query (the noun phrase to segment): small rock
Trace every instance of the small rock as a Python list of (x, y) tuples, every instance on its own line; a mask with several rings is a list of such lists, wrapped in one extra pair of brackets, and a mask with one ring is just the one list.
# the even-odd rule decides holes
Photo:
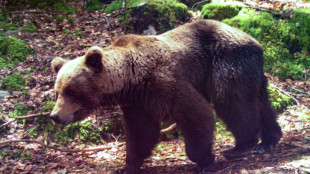
[(13, 97), (14, 95), (15, 97), (21, 95), (23, 93), (19, 91), (13, 91), (12, 95), (13, 93)]
[(9, 92), (8, 91), (4, 91), (0, 90), (0, 99), (2, 99), (8, 96), (11, 96)]

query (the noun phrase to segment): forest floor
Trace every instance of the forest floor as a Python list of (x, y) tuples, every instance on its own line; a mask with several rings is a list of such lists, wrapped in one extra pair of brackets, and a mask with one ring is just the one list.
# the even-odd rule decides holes
[[(13, 67), (5, 68), (0, 71), (0, 76), (4, 77), (14, 71), (25, 71), (34, 67), (35, 71), (25, 77), (31, 77), (36, 80), (27, 86), (30, 95), (23, 96), (16, 92), (11, 97), (0, 100), (0, 106), (2, 114), (6, 115), (13, 109), (15, 103), (22, 103), (39, 108), (43, 98), (49, 95), (54, 97), (53, 85), (56, 76), (51, 72), (50, 63), (53, 57), (58, 56), (70, 59), (83, 55), (90, 46), (97, 45), (104, 47), (109, 45), (115, 39), (124, 35), (122, 26), (118, 24), (116, 19), (118, 12), (109, 15), (96, 12), (90, 13), (80, 10), (71, 16), (75, 19), (73, 23), (67, 21), (57, 22), (54, 16), (42, 11), (15, 12), (11, 17), (13, 21), (26, 16), (26, 20), (36, 21), (39, 28), (35, 33), (18, 32), (11, 34), (25, 41), (34, 50), (36, 54), (28, 56), (27, 60)], [(214, 152), (217, 160), (211, 173), (310, 173), (310, 120), (302, 117), (310, 117), (309, 107), (310, 103), (310, 81), (280, 80), (276, 77), (267, 74), (270, 83), (294, 98), (298, 103), (290, 107), (277, 117), (284, 133), (283, 137), (278, 145), (270, 152), (256, 152), (239, 160), (226, 160), (219, 152), (233, 147), (233, 139), (225, 137), (218, 137), (214, 144)], [(110, 173), (123, 167), (125, 156), (125, 145), (116, 140), (104, 145), (110, 148), (100, 151), (78, 152), (62, 152), (47, 148), (42, 153), (42, 146), (35, 143), (12, 143), (3, 147), (8, 155), (0, 161), (0, 173)], [(152, 156), (145, 161), (141, 173), (195, 173), (196, 165), (186, 157), (184, 149), (184, 141), (177, 139), (167, 141), (162, 141), (155, 149)], [(14, 123), (9, 126), (10, 130), (6, 135), (0, 137), (0, 141), (23, 138), (23, 128)], [(31, 158), (17, 159), (9, 158), (15, 153), (17, 148), (25, 149)], [(66, 148), (77, 148), (82, 146), (72, 143)], [(83, 31), (83, 36), (76, 31)], [(65, 32), (66, 29), (74, 32)], [(38, 109), (31, 112), (36, 113)]]

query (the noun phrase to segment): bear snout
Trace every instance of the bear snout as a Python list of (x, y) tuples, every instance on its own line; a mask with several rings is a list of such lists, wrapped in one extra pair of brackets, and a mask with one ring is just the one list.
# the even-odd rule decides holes
[(61, 123), (61, 122), (58, 115), (51, 115), (50, 117), (54, 122), (58, 124)]

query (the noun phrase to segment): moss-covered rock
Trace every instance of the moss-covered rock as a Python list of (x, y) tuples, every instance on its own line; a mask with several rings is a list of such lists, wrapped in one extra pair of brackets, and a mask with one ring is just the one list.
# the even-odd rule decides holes
[(204, 19), (213, 19), (220, 20), (220, 21), (227, 18), (231, 18), (237, 15), (244, 5), (242, 3), (232, 2), (230, 3), (212, 3), (204, 5), (201, 12), (201, 17)]
[(296, 104), (295, 103), (295, 101), (293, 99), (277, 90), (273, 86), (269, 85), (268, 87), (269, 99), (271, 103), (274, 110), (278, 113), (282, 111), (288, 107), (290, 105)]
[[(224, 22), (241, 29), (254, 37), (261, 42), (263, 49), (264, 47), (265, 65), (265, 70), (277, 76), (281, 79), (289, 78), (298, 79), (302, 78), (305, 70), (309, 68), (310, 55), (309, 54), (309, 34), (305, 34), (310, 31), (310, 17), (304, 13), (299, 14), (294, 11), (295, 17), (284, 20), (274, 18), (270, 13), (264, 12), (259, 12), (252, 9), (243, 8), (238, 15), (230, 19), (222, 20)], [(296, 25), (301, 25), (304, 27), (296, 27)]]
[[(157, 33), (161, 33), (171, 29), (175, 26), (177, 21), (186, 21), (189, 17), (188, 9), (186, 5), (176, 0), (168, 0), (164, 1), (158, 0), (151, 0), (147, 2), (140, 0), (134, 0), (129, 2), (126, 7), (127, 9), (119, 17), (119, 22), (125, 26), (126, 26), (126, 32), (129, 33), (139, 33), (139, 34), (143, 33), (143, 30), (147, 30), (150, 25), (154, 27)], [(122, 0), (118, 0), (111, 3), (110, 5), (113, 5), (113, 10)], [(112, 8), (108, 6), (106, 10)]]
[(0, 69), (4, 67), (8, 67), (9, 66), (14, 65), (19, 62), (25, 60), (28, 55), (32, 53), (32, 52), (28, 47), (23, 41), (13, 37), (0, 37)]

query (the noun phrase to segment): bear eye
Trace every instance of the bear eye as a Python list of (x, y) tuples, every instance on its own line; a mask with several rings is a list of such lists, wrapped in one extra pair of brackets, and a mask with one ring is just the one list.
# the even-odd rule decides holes
[(67, 95), (71, 97), (74, 96), (75, 93), (76, 92), (72, 90), (68, 90), (66, 93)]

